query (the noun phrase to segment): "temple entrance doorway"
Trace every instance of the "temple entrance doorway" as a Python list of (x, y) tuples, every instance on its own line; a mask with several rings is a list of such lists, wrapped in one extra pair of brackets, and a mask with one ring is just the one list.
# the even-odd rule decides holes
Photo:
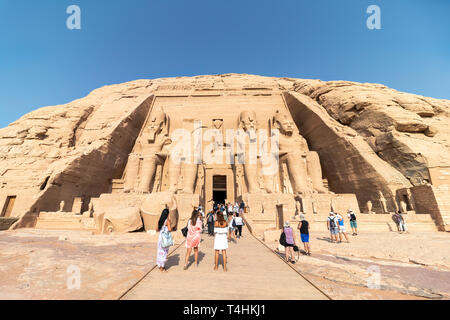
[(205, 210), (207, 212), (213, 208), (213, 202), (224, 203), (228, 201), (234, 203), (235, 199), (235, 184), (233, 168), (229, 165), (218, 165), (206, 165), (205, 168), (204, 191), (205, 196), (204, 197)]
[(213, 178), (213, 201), (216, 203), (220, 203), (225, 204), (225, 202), (227, 198), (227, 177), (224, 175), (214, 175)]

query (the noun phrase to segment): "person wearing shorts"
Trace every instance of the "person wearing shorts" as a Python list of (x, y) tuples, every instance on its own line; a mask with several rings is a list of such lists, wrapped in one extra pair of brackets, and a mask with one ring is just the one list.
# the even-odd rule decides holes
[(349, 209), (347, 213), (350, 223), (351, 228), (352, 230), (352, 234), (353, 236), (357, 235), (357, 225), (356, 216), (354, 212), (350, 209)]
[(305, 253), (307, 255), (311, 255), (311, 251), (309, 241), (309, 231), (310, 227), (309, 226), (309, 222), (306, 220), (304, 215), (302, 214), (300, 214), (300, 224), (299, 222), (298, 228), (300, 231), (301, 240), (304, 245)]
[(290, 262), (294, 264), (295, 264), (294, 249), (292, 248), (296, 245), (294, 236), (293, 231), (293, 230), (290, 226), (289, 221), (286, 221), (284, 225), (283, 231), (285, 235), (286, 239), (286, 243), (284, 244), (285, 248), (285, 256), (286, 262)]
[(344, 236), (348, 244), (349, 242), (349, 240), (347, 236), (344, 224), (344, 220), (342, 216), (338, 213), (336, 214), (336, 218), (338, 221), (338, 226), (339, 242), (342, 242), (342, 235)]
[(327, 219), (327, 227), (330, 232), (331, 243), (332, 242), (337, 242), (338, 228), (338, 222), (335, 216), (334, 212), (330, 212), (329, 215), (329, 217)]

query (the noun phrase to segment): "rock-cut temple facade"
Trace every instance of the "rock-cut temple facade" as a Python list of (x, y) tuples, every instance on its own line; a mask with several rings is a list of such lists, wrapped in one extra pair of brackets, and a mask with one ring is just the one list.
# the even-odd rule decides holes
[(370, 231), (393, 230), (392, 212), (403, 211), (411, 230), (448, 231), (450, 219), (450, 166), (449, 121), (450, 101), (399, 92), (379, 84), (264, 77), (238, 74), (140, 80), (96, 89), (86, 97), (64, 105), (41, 108), (26, 115), (0, 131), (0, 228), (85, 229), (100, 233), (154, 230), (161, 211), (168, 206), (175, 227), (183, 227), (194, 208), (200, 205), (208, 212), (215, 202), (246, 202), (245, 219), (250, 230), (267, 237), (287, 221), (296, 222), (301, 212), (312, 222), (313, 229), (322, 229), (330, 210), (344, 214), (350, 209), (358, 214), (361, 228)]

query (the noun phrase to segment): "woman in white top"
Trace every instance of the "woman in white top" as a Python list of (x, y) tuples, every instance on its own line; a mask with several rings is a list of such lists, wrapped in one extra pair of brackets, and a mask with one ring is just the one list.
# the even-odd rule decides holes
[(244, 222), (243, 224), (243, 219), (240, 213), (236, 213), (234, 220), (236, 225), (235, 232), (235, 234), (239, 239), (242, 235), (242, 229)]
[(227, 270), (227, 266), (226, 268), (227, 260), (226, 250), (228, 247), (228, 224), (225, 220), (222, 212), (219, 211), (217, 214), (217, 220), (215, 223), (214, 227), (215, 240), (214, 238), (215, 260), (215, 265), (214, 270), (218, 270), (219, 253), (221, 253), (223, 258), (223, 266), (225, 273)]

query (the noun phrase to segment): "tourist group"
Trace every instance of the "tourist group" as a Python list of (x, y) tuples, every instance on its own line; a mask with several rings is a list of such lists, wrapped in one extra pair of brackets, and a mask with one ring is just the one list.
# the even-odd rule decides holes
[[(235, 241), (242, 237), (242, 229), (245, 224), (243, 217), (246, 210), (245, 202), (241, 201), (240, 203), (213, 204), (213, 209), (205, 215), (201, 206), (193, 210), (191, 217), (188, 221), (187, 226), (181, 230), (186, 239), (185, 244), (186, 250), (184, 270), (188, 269), (189, 258), (193, 250), (194, 254), (194, 262), (196, 267), (198, 267), (199, 246), (201, 241), (201, 234), (206, 232), (210, 236), (214, 236), (215, 263), (214, 270), (218, 270), (219, 256), (221, 253), (223, 262), (223, 270), (227, 272), (227, 250), (229, 241)], [(161, 272), (167, 272), (165, 266), (169, 249), (173, 242), (171, 234), (171, 225), (168, 209), (164, 209), (158, 223), (159, 239), (158, 237), (157, 265)], [(348, 243), (350, 242), (347, 235), (343, 215), (331, 211), (326, 222), (326, 226), (330, 233), (330, 241), (333, 243), (341, 243), (344, 239)], [(280, 245), (284, 248), (286, 262), (296, 263), (295, 252), (300, 252), (296, 242), (293, 229), (290, 225), (289, 221), (285, 221), (279, 241)], [(301, 213), (299, 216), (300, 221), (298, 224), (297, 229), (304, 247), (304, 254), (310, 256), (311, 254), (310, 237), (310, 222), (306, 220), (305, 215)], [(406, 222), (400, 211), (399, 211), (392, 216), (400, 233), (407, 232)], [(358, 235), (356, 214), (351, 209), (347, 209), (347, 214), (353, 237)]]
[[(201, 234), (207, 232), (209, 236), (214, 236), (214, 241), (215, 261), (214, 270), (218, 270), (219, 260), (219, 255), (222, 254), (223, 266), (223, 270), (227, 272), (227, 250), (229, 241), (235, 241), (242, 237), (242, 229), (245, 224), (243, 217), (246, 208), (245, 204), (242, 200), (240, 203), (231, 204), (231, 203), (222, 204), (214, 203), (213, 208), (206, 216), (201, 206), (194, 210), (186, 226), (181, 231), (186, 238), (185, 244), (186, 250), (184, 270), (188, 269), (190, 256), (192, 251), (194, 252), (194, 265), (198, 267), (199, 246), (201, 241)], [(161, 214), (158, 224), (159, 235), (157, 253), (157, 265), (161, 272), (167, 272), (165, 266), (170, 246), (174, 244), (171, 234), (171, 223), (168, 209), (164, 209)]]

